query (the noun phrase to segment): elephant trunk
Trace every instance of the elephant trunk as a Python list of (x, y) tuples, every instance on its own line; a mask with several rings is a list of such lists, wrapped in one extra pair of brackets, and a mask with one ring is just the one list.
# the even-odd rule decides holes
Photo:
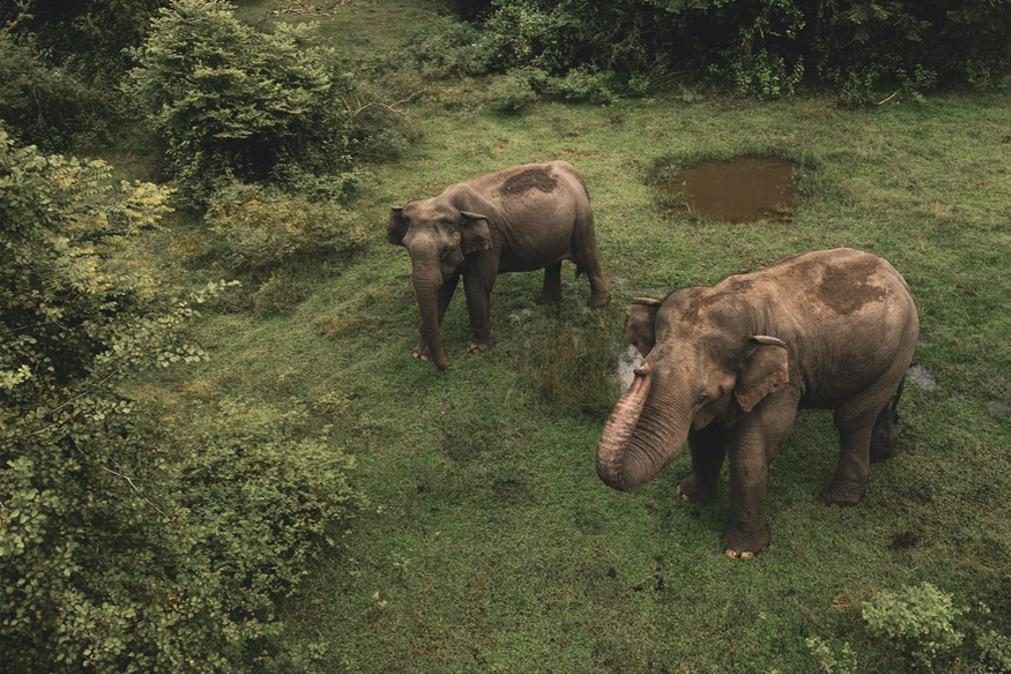
[(412, 276), (421, 318), (421, 336), (422, 344), (427, 347), (431, 359), (440, 370), (446, 370), (450, 365), (441, 342), (438, 297), (442, 282), (440, 273), (427, 273), (415, 269)]
[(687, 437), (691, 419), (690, 407), (675, 397), (659, 393), (653, 386), (653, 375), (649, 364), (645, 363), (636, 372), (634, 382), (618, 402), (603, 429), (597, 452), (597, 472), (602, 481), (612, 488), (625, 491), (635, 489), (655, 476), (668, 461), (680, 454)]

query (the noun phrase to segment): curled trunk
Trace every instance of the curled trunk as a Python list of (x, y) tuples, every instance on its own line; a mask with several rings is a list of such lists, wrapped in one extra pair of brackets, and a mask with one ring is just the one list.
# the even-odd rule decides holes
[(655, 476), (668, 461), (679, 454), (686, 440), (691, 419), (690, 408), (675, 398), (653, 389), (653, 377), (648, 364), (644, 364), (636, 373), (635, 381), (618, 402), (603, 429), (597, 452), (597, 473), (607, 485), (620, 490), (632, 490)]

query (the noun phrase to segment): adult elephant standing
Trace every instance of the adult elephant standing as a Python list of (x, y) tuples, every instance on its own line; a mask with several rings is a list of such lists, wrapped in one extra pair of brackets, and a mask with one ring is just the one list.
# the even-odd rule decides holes
[(443, 371), (449, 363), (440, 338), (440, 324), (460, 278), (463, 278), (472, 333), (467, 346), (470, 352), (482, 352), (493, 346), (489, 312), (490, 294), (498, 273), (545, 269), (544, 283), (538, 302), (557, 302), (561, 296), (561, 261), (572, 260), (587, 275), (591, 288), (590, 307), (602, 307), (609, 302), (609, 292), (601, 271), (589, 196), (582, 175), (564, 160), (513, 167), (451, 185), (435, 197), (410, 202), (402, 208), (392, 208), (388, 225), (388, 241), (406, 247), (412, 260), (412, 279), (421, 315), (421, 340), (411, 354), (418, 359), (430, 359)]
[(896, 406), (918, 339), (918, 313), (903, 277), (887, 262), (873, 254), (842, 248), (797, 255), (756, 273), (733, 276), (712, 287), (679, 289), (664, 300), (638, 300), (629, 307), (625, 327), (626, 338), (646, 357), (632, 385), (617, 404), (602, 433), (597, 452), (597, 471), (603, 482), (617, 489), (630, 490), (653, 478), (689, 441), (693, 472), (678, 485), (682, 496), (697, 503), (715, 498), (723, 458), (729, 453), (732, 520), (724, 535), (725, 551), (731, 557), (748, 558), (766, 549), (770, 539), (764, 516), (768, 465), (792, 427), (798, 407), (833, 409), (841, 447), (835, 478), (822, 494), (826, 504), (854, 505), (864, 496), (870, 460), (889, 457), (895, 442)]

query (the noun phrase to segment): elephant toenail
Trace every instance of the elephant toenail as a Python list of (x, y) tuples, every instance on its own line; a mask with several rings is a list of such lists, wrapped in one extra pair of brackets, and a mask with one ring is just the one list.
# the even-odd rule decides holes
[(748, 560), (753, 558), (754, 557), (754, 553), (747, 551), (740, 553), (740, 559), (744, 560)]

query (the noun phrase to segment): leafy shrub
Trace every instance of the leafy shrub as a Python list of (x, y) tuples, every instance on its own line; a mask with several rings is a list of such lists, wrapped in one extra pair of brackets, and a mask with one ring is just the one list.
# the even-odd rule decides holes
[(284, 651), (272, 601), (292, 591), (316, 551), (337, 542), (336, 535), (363, 501), (346, 480), (352, 462), (324, 436), (306, 435), (305, 416), (234, 405), (213, 409), (214, 429), (193, 438), (160, 432), (161, 411), (126, 397), (118, 387), (138, 369), (202, 360), (202, 350), (185, 342), (183, 328), (216, 284), (186, 302), (163, 296), (155, 279), (122, 262), (126, 247), (167, 212), (168, 190), (146, 183), (113, 185), (108, 164), (40, 154), (34, 147), (17, 147), (0, 128), (0, 226), (6, 235), (0, 253), (0, 444), (0, 591), (0, 664), (5, 671), (77, 672), (82, 671), (162, 672), (262, 670), (267, 660)]
[(495, 48), (487, 33), (470, 24), (456, 21), (448, 17), (434, 19), (423, 27), (411, 38), (410, 43), (418, 47), (411, 50), (411, 56), (425, 75), (438, 78), (487, 74), (493, 70), (495, 57)]
[(931, 669), (939, 657), (946, 656), (963, 642), (964, 634), (955, 628), (955, 621), (967, 611), (954, 606), (953, 596), (939, 590), (931, 584), (924, 582), (917, 586), (907, 586), (897, 591), (880, 591), (862, 608), (862, 616), (872, 632), (897, 644), (920, 665)]
[(811, 0), (701, 0), (621, 0), (607, 4), (585, 0), (498, 0), (482, 20), (482, 42), (494, 55), (486, 61), (491, 72), (529, 66), (540, 68), (558, 77), (577, 67), (629, 76), (629, 90), (641, 93), (651, 80), (662, 81), (658, 74), (673, 71), (713, 72), (748, 94), (772, 97), (791, 94), (803, 76), (840, 88), (849, 87), (848, 100), (854, 102), (852, 72), (865, 81), (872, 76), (874, 90), (916, 78), (915, 72), (933, 73), (937, 83), (969, 81), (985, 87), (999, 84), (1011, 64), (1011, 17), (1004, 4), (983, 0), (945, 0), (939, 3), (916, 3), (905, 0), (850, 0), (828, 3)]
[(228, 597), (228, 611), (239, 620), (221, 615), (223, 631), (234, 626), (247, 632), (246, 638), (257, 640), (257, 631), (275, 622), (274, 599), (289, 595), (310, 570), (310, 563), (320, 550), (336, 545), (351, 518), (366, 502), (347, 480), (354, 460), (322, 435), (293, 440), (308, 426), (308, 414), (302, 411), (282, 411), (266, 405), (227, 400), (206, 410), (215, 420), (179, 464), (175, 477), (179, 491), (178, 508), (189, 515), (191, 532), (184, 552), (193, 559), (192, 572), (210, 585), (208, 595), (221, 599)]
[(732, 68), (738, 93), (748, 96), (770, 99), (793, 95), (803, 78), (804, 68), (802, 59), (797, 59), (792, 67), (787, 64), (784, 58), (763, 48), (754, 57), (746, 62), (740, 61), (733, 63)]
[(269, 268), (298, 257), (321, 253), (347, 253), (360, 248), (365, 244), (367, 234), (360, 218), (332, 200), (317, 200), (300, 195), (289, 195), (279, 189), (239, 183), (234, 183), (215, 194), (204, 220), (224, 244), (228, 265), (234, 269), (258, 269)]
[(90, 82), (93, 75), (109, 81), (117, 78), (127, 65), (123, 50), (139, 43), (147, 29), (149, 19), (166, 0), (92, 0), (88, 2), (52, 2), (48, 0), (19, 0), (16, 11), (21, 13), (14, 21), (19, 28), (34, 34), (47, 51), (52, 51), (58, 63), (69, 66)]
[(558, 78), (552, 78), (546, 81), (545, 86), (548, 91), (570, 101), (587, 101), (595, 103), (609, 103), (614, 101), (615, 95), (612, 91), (609, 84), (610, 77), (606, 73), (594, 72), (581, 68), (576, 68), (569, 71), (565, 76)]
[(501, 112), (510, 113), (518, 113), (537, 100), (537, 95), (526, 76), (520, 70), (498, 78), (489, 89), (493, 108)]
[(811, 654), (817, 659), (820, 670), (825, 674), (853, 674), (858, 671), (856, 657), (849, 643), (844, 642), (837, 651), (829, 642), (817, 636), (812, 636), (805, 639), (805, 644)]
[(976, 638), (976, 645), (978, 652), (977, 662), (973, 670), (976, 674), (998, 674), (1011, 671), (1011, 637), (990, 628), (978, 634)]
[(47, 149), (58, 149), (82, 140), (82, 136), (100, 134), (105, 125), (104, 119), (110, 112), (106, 101), (95, 91), (77, 79), (67, 68), (51, 65), (49, 57), (38, 45), (32, 34), (20, 35), (4, 27), (0, 32), (0, 117), (23, 142), (32, 143)]
[(244, 179), (263, 179), (285, 163), (296, 163), (316, 173), (341, 173), (350, 169), (357, 158), (378, 146), (396, 145), (396, 135), (386, 130), (392, 116), (384, 106), (360, 104), (359, 87), (331, 50), (311, 44), (312, 25), (279, 23), (273, 33), (262, 32), (238, 20), (225, 0), (175, 0), (152, 21), (150, 32), (143, 46), (134, 52), (138, 66), (131, 71), (126, 90), (138, 102), (166, 146), (168, 166), (190, 202), (201, 207), (221, 181), (231, 175)]

